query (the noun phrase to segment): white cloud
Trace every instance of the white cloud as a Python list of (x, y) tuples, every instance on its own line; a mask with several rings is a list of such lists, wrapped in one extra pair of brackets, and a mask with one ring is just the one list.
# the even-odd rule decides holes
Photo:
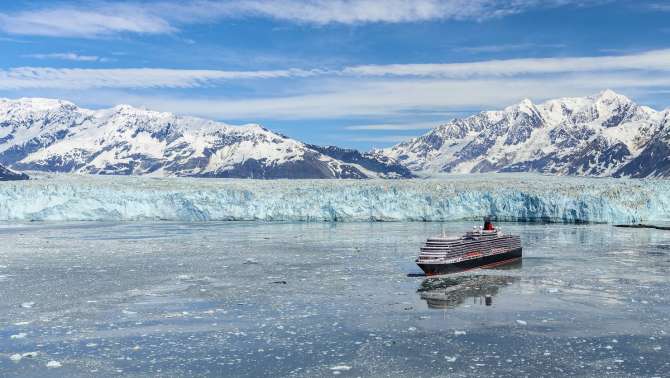
[(90, 55), (81, 55), (76, 53), (69, 52), (65, 53), (60, 53), (38, 54), (29, 54), (24, 56), (37, 59), (53, 59), (74, 61), (87, 62), (104, 62), (109, 60), (106, 58), (102, 58), (98, 56)]
[(203, 0), (180, 5), (170, 1), (152, 7), (165, 15), (172, 13), (177, 21), (188, 22), (225, 18), (262, 17), (294, 22), (317, 24), (328, 24), (335, 23), (342, 24), (418, 22), (432, 20), (481, 20), (500, 17), (523, 12), (535, 8), (571, 5), (585, 6), (605, 2), (610, 0), (382, 0), (275, 0), (271, 1), (261, 0), (231, 0), (223, 2), (219, 1)]
[(297, 69), (258, 71), (190, 70), (141, 68), (133, 69), (66, 69), (42, 67), (22, 67), (5, 70), (0, 70), (0, 89), (8, 90), (32, 88), (50, 88), (73, 89), (102, 88), (184, 88), (208, 86), (218, 82), (227, 80), (305, 77), (314, 75), (319, 72)]
[(519, 11), (521, 7), (517, 5), (518, 1), (464, 0), (386, 0), (382, 1), (374, 0), (278, 0), (272, 1), (250, 0), (242, 0), (219, 4), (209, 2), (209, 7), (214, 10), (218, 10), (221, 16), (258, 16), (298, 22), (321, 24), (337, 23), (348, 24), (379, 22), (395, 23), (400, 22), (413, 22), (440, 19), (453, 19), (457, 20), (472, 19), (482, 19)]
[(136, 5), (116, 5), (107, 4), (97, 8), (89, 6), (84, 8), (66, 7), (57, 7), (23, 11), (15, 13), (0, 13), (0, 30), (10, 34), (47, 36), (54, 37), (77, 37), (92, 38), (121, 33), (134, 33), (157, 34), (169, 33), (177, 30), (166, 19), (147, 11)]
[(167, 1), (146, 3), (142, 2), (126, 2), (122, 3), (106, 2), (89, 3), (84, 6), (54, 6), (9, 13), (0, 13), (0, 30), (12, 34), (33, 35), (59, 37), (77, 37), (92, 38), (108, 36), (121, 33), (160, 34), (177, 32), (181, 25), (251, 17), (269, 18), (286, 21), (321, 25), (334, 23), (343, 24), (415, 22), (433, 20), (483, 20), (523, 12), (531, 8), (559, 6), (570, 4), (587, 4), (606, 0), (476, 0), (260, 0), (239, 0), (217, 1), (200, 0), (188, 2)]
[[(296, 69), (247, 71), (198, 70), (147, 68), (113, 69), (66, 69), (43, 67), (23, 67), (4, 70), (0, 70), (0, 89), (43, 88), (83, 89), (90, 88), (188, 88), (208, 86), (214, 86), (224, 81), (235, 80), (324, 77), (334, 80), (344, 81), (359, 77), (396, 79), (417, 78), (428, 80), (479, 78), (530, 78), (543, 75), (552, 76), (566, 74), (585, 73), (646, 72), (651, 74), (666, 73), (670, 70), (670, 50), (654, 50), (644, 53), (614, 56), (559, 58), (493, 60), (464, 63), (372, 65), (347, 67), (337, 70), (311, 69)], [(74, 55), (73, 59), (83, 57)]]
[(463, 78), (477, 76), (508, 76), (528, 74), (551, 74), (571, 72), (606, 72), (620, 70), (637, 70), (666, 71), (670, 70), (670, 49), (663, 49), (637, 54), (614, 56), (586, 57), (554, 58), (541, 58), (494, 60), (463, 63), (366, 65), (345, 68), (342, 73), (365, 76), (407, 76), (453, 78)]

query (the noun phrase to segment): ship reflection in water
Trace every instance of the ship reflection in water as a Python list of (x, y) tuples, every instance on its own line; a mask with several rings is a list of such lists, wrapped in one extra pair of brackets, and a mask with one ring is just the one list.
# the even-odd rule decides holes
[[(453, 309), (462, 305), (471, 300), (473, 304), (489, 306), (493, 305), (493, 297), (497, 295), (499, 290), (518, 281), (519, 277), (513, 276), (491, 275), (463, 275), (448, 277), (435, 277), (425, 279), (417, 291), (421, 299), (426, 301), (429, 308), (436, 309)], [(506, 265), (504, 269), (515, 269), (521, 267), (521, 261), (515, 263)]]

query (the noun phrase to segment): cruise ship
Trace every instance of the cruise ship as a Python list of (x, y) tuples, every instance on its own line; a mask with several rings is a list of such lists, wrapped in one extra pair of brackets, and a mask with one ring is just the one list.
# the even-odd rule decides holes
[(451, 238), (444, 236), (429, 238), (421, 249), (419, 256), (415, 261), (427, 276), (442, 274), (454, 273), (477, 268), (488, 268), (519, 260), (522, 256), (522, 248), (519, 236), (505, 234), (500, 230), (496, 229), (488, 217), (482, 227), (474, 229), (457, 238)]

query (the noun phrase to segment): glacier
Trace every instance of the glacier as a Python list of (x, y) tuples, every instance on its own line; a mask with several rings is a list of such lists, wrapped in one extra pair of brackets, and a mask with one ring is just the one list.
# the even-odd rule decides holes
[(209, 221), (446, 221), (479, 219), (490, 214), (495, 220), (520, 221), (630, 223), (668, 221), (670, 217), (670, 181), (659, 179), (625, 179), (546, 176), (526, 173), (496, 174), (447, 175), (439, 178), (403, 180), (275, 180), (164, 178), (133, 176), (106, 176), (34, 173), (29, 181), (0, 182), (0, 221)]

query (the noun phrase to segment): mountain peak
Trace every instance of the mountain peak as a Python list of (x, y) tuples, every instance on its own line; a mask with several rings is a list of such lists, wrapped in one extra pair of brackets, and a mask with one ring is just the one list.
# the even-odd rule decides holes
[(136, 108), (130, 105), (126, 104), (120, 104), (113, 107), (113, 108), (119, 111), (132, 110), (136, 109)]
[(531, 99), (527, 98), (523, 98), (525, 99), (521, 100), (517, 106), (522, 107), (533, 107), (534, 105)]
[(521, 112), (529, 114), (536, 112), (536, 108), (534, 104), (530, 99), (526, 98), (525, 98), (516, 104), (505, 108), (505, 111), (510, 112)]
[(143, 107), (137, 107), (127, 104), (121, 104), (113, 107), (112, 110), (117, 113), (131, 114), (142, 113), (160, 113), (158, 112), (152, 111), (147, 109)]
[(65, 107), (77, 107), (74, 103), (64, 100), (47, 98), (33, 97), (24, 97), (17, 99), (10, 99), (4, 98), (0, 99), (0, 103), (18, 106), (24, 108), (30, 108), (34, 110), (48, 110), (56, 108)]
[(629, 98), (610, 89), (605, 89), (593, 97), (596, 101), (608, 103), (616, 102), (633, 102)]

